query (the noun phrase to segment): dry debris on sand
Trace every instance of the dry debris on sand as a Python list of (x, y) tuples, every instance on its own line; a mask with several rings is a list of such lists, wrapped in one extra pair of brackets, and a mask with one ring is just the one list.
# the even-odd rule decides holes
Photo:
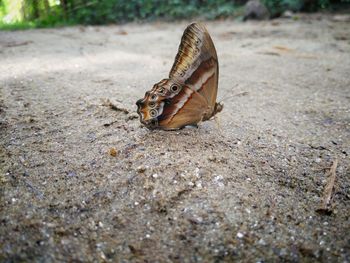
[[(121, 26), (49, 29), (8, 32), (0, 32), (1, 135), (0, 214), (0, 261), (8, 262), (29, 261), (53, 262), (58, 261), (161, 262), (230, 262), (239, 260), (247, 262), (314, 262), (349, 262), (350, 136), (350, 28), (348, 23), (323, 15), (301, 16), (298, 21), (284, 19), (262, 22), (237, 23), (230, 21), (206, 23), (217, 48), (220, 66), (219, 100), (226, 98), (224, 111), (219, 114), (218, 119), (200, 124), (199, 128), (186, 128), (175, 132), (151, 131), (141, 127), (136, 115), (135, 103), (154, 83), (167, 76), (171, 66), (186, 23), (133, 24)], [(336, 177), (331, 194), (332, 215), (322, 215), (315, 211), (323, 201), (328, 175), (327, 170), (337, 158)], [(106, 107), (109, 98), (113, 103)]]

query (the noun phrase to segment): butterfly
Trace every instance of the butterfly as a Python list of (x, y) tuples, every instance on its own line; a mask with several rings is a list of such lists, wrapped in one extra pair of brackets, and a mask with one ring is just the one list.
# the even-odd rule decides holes
[(141, 123), (150, 129), (177, 130), (189, 125), (196, 126), (200, 122), (208, 120), (223, 109), (223, 105), (216, 102), (218, 86), (218, 77), (219, 71), (217, 54), (212, 40), (206, 28), (202, 24), (196, 23), (192, 23), (184, 31), (178, 51), (168, 77), (155, 84), (151, 90), (146, 92), (144, 98), (137, 101), (137, 113), (139, 114)]

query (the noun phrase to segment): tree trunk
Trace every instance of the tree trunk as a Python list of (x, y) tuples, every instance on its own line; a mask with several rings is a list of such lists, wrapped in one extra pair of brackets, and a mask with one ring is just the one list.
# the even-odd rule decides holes
[(68, 0), (61, 0), (60, 2), (63, 10), (63, 14), (65, 19), (67, 19), (68, 10), (67, 1)]
[(33, 11), (32, 15), (34, 19), (38, 19), (40, 16), (40, 14), (38, 2), (37, 0), (33, 0), (29, 2), (31, 2), (32, 9)]
[(50, 14), (50, 6), (48, 0), (43, 0), (46, 14), (46, 16), (49, 16)]

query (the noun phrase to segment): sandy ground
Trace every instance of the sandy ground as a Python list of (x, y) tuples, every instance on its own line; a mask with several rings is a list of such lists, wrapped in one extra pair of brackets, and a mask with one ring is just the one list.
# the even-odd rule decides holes
[[(223, 100), (225, 107), (216, 120), (202, 123), (198, 128), (186, 128), (179, 131), (150, 131), (141, 126), (136, 114), (136, 102), (154, 83), (167, 76), (176, 53), (182, 33), (187, 23), (160, 23), (97, 27), (80, 27), (9, 32), (0, 32), (1, 136), (1, 155), (0, 262), (51, 262), (64, 261), (87, 262), (273, 262), (350, 262), (350, 31), (349, 22), (337, 22), (326, 16), (302, 16), (299, 21), (281, 20), (241, 23), (229, 21), (206, 22), (216, 46), (220, 63), (219, 100)], [(338, 163), (330, 216), (315, 212), (322, 202), (329, 168), (337, 158)], [(105, 105), (107, 98), (127, 111), (115, 111)]]

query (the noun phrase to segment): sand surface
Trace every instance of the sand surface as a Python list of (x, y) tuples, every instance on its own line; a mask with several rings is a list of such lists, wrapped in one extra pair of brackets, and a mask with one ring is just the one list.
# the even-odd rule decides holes
[[(189, 22), (129, 24), (119, 26), (79, 27), (8, 32), (0, 32), (0, 113), (1, 117), (0, 168), (0, 262), (55, 262), (59, 261), (84, 262), (299, 262), (350, 262), (350, 22), (335, 21), (331, 15), (302, 15), (298, 21), (284, 19), (262, 22), (248, 22), (218, 21), (205, 23), (215, 43), (220, 63), (220, 72), (218, 101), (223, 101), (224, 109), (215, 120), (200, 123), (199, 128), (186, 128), (179, 131), (150, 131), (140, 125), (135, 103), (153, 84), (166, 77), (171, 67), (184, 29)], [(329, 169), (337, 159), (335, 186), (331, 201), (331, 215), (323, 215), (316, 212), (322, 203)], [(125, 111), (116, 111), (105, 105), (107, 99)]]

